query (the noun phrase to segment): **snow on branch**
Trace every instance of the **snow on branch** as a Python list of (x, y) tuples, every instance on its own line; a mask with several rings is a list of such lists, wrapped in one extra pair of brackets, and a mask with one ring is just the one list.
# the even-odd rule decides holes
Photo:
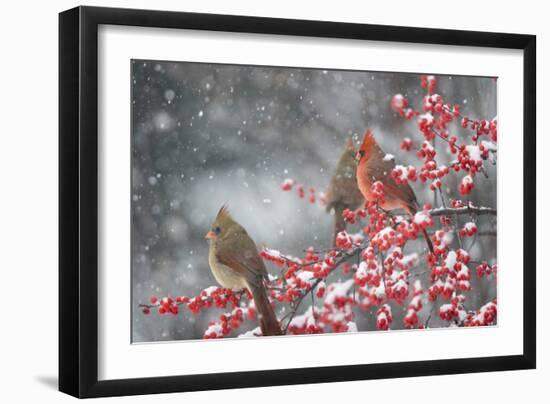
[(466, 214), (475, 215), (490, 215), (497, 216), (497, 210), (493, 208), (485, 207), (478, 207), (471, 205), (467, 206), (456, 208), (447, 208), (441, 207), (432, 209), (428, 211), (431, 216), (441, 216), (462, 215)]

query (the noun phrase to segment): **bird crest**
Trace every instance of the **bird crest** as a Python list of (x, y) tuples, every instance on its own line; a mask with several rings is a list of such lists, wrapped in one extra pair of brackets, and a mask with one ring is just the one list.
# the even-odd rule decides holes
[(227, 204), (223, 204), (225, 205), (222, 205), (217, 214), (216, 219), (217, 220), (223, 221), (228, 220), (233, 220), (233, 219), (228, 208)]
[(346, 138), (345, 146), (346, 150), (353, 151), (354, 151), (355, 148), (353, 140), (351, 136)]
[(369, 150), (372, 146), (376, 144), (376, 142), (373, 134), (370, 128), (368, 128), (364, 136), (363, 141), (361, 145), (360, 150), (365, 151)]

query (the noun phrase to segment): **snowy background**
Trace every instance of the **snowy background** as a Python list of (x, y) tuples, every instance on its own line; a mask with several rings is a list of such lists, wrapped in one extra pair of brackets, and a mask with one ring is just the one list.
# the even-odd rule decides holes
[[(293, 193), (282, 192), (279, 185), (288, 177), (320, 191), (325, 190), (348, 135), (358, 140), (369, 126), (384, 150), (395, 155), (399, 163), (420, 163), (413, 153), (404, 154), (398, 146), (404, 136), (421, 139), (414, 121), (406, 121), (393, 112), (389, 106), (391, 97), (397, 93), (403, 94), (415, 108), (420, 109), (425, 91), (420, 85), (420, 74), (385, 73), (147, 61), (133, 60), (132, 68), (132, 341), (137, 342), (201, 338), (209, 322), (222, 312), (215, 308), (194, 316), (184, 307), (178, 316), (143, 315), (138, 305), (147, 302), (149, 296), (186, 295), (191, 296), (216, 283), (210, 272), (207, 259), (208, 245), (204, 237), (221, 205), (227, 202), (235, 219), (243, 225), (256, 242), (291, 254), (300, 255), (307, 246), (330, 247), (332, 217), (318, 204), (310, 204)], [(496, 116), (496, 79), (438, 75), (438, 92), (447, 102), (462, 104), (462, 112), (471, 117), (491, 119)], [(471, 199), (475, 204), (496, 207), (496, 167), (487, 165), (489, 178), (478, 175)], [(473, 291), (467, 293), (472, 309), (497, 296), (495, 282), (478, 283), (477, 277), (472, 273)], [(488, 259), (496, 256), (496, 239), (492, 237), (480, 237), (470, 252), (474, 260), (481, 257)], [(355, 317), (359, 330), (374, 330), (375, 315), (364, 312)], [(433, 195), (428, 188), (413, 184), (420, 203), (433, 202)], [(494, 230), (497, 226), (488, 218), (480, 218), (478, 230)], [(392, 329), (402, 327), (402, 308), (395, 308)], [(458, 178), (451, 175), (445, 183), (456, 198)], [(255, 327), (255, 323), (244, 323), (241, 333)], [(455, 126), (450, 132), (463, 136), (467, 133)], [(431, 327), (447, 324), (434, 318)], [(447, 153), (440, 140), (438, 149), (441, 154)], [(275, 273), (275, 268), (267, 263), (270, 273)]]

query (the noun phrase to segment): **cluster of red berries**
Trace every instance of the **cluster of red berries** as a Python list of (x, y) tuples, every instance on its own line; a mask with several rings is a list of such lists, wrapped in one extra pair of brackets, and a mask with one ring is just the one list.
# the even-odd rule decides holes
[[(239, 301), (239, 297), (230, 289), (211, 287), (202, 291), (200, 295), (188, 300), (187, 306), (193, 314), (197, 314), (202, 308), (208, 309), (213, 307), (224, 308), (229, 304), (233, 307), (236, 307)], [(244, 292), (251, 300), (251, 296), (247, 290)]]
[(413, 143), (411, 139), (407, 137), (405, 137), (400, 144), (400, 148), (405, 151), (411, 151), (413, 148)]
[(402, 304), (409, 294), (409, 284), (408, 280), (409, 276), (409, 269), (413, 267), (418, 261), (418, 254), (412, 254), (406, 257), (403, 254), (401, 248), (396, 247), (390, 255), (389, 253), (384, 262), (383, 269), (385, 276), (385, 293), (388, 299), (394, 299), (398, 304)]
[(203, 336), (204, 339), (225, 338), (231, 331), (239, 328), (245, 319), (251, 320), (255, 320), (256, 316), (256, 310), (252, 307), (247, 308), (235, 308), (229, 313), (224, 313), (219, 316), (219, 320), (215, 322), (210, 322), (208, 327)]
[(279, 267), (283, 267), (284, 266), (289, 262), (286, 261), (288, 260), (281, 256), (282, 255), (278, 251), (266, 248), (262, 248), (259, 253), (261, 257)]
[[(142, 310), (144, 314), (148, 315), (153, 307), (157, 308), (159, 314), (168, 314), (177, 315), (179, 312), (179, 306), (184, 305), (194, 314), (199, 313), (201, 309), (206, 308), (206, 309), (214, 307), (223, 308), (229, 306), (235, 308), (238, 304), (239, 298), (232, 290), (213, 286), (202, 291), (198, 296), (192, 297), (183, 296), (158, 298), (152, 295), (149, 300), (149, 304), (144, 306)], [(249, 298), (251, 298), (248, 291), (246, 292)]]
[(318, 255), (315, 251), (314, 247), (311, 246), (306, 249), (305, 261), (308, 262), (316, 262), (319, 260), (319, 256)]
[(366, 285), (373, 287), (379, 287), (381, 279), (381, 266), (379, 261), (372, 246), (369, 246), (362, 254), (362, 258), (363, 258), (354, 274), (353, 278), (355, 283), (363, 288)]
[(324, 303), (320, 316), (320, 321), (325, 327), (329, 327), (331, 331), (336, 333), (349, 331), (349, 324), (353, 318), (352, 304), (356, 304), (350, 296), (340, 296), (330, 304)]
[(403, 271), (400, 275), (399, 279), (395, 280), (390, 279), (386, 279), (386, 285), (385, 292), (388, 300), (392, 299), (396, 302), (401, 305), (405, 301), (409, 294), (409, 287), (408, 283), (406, 279), (408, 275), (407, 271)]
[(277, 288), (271, 288), (270, 295), (272, 299), (281, 302), (291, 302), (309, 292), (314, 285), (318, 286), (316, 292), (319, 298), (324, 295), (324, 281), (317, 282), (317, 280), (325, 279), (336, 266), (336, 258), (339, 253), (336, 249), (332, 249), (327, 252), (321, 261), (319, 257), (311, 247), (306, 252), (306, 256), (304, 260), (295, 258), (286, 261), (287, 268), (282, 277), (274, 282)]
[[(304, 185), (298, 184), (295, 180), (291, 179), (285, 179), (281, 185), (281, 190), (286, 192), (291, 191), (296, 186), (297, 193), (300, 199), (304, 199), (306, 196), (306, 191)], [(308, 199), (309, 203), (314, 204), (317, 199), (316, 195), (316, 191), (314, 187), (309, 187), (308, 192)]]
[(377, 232), (371, 240), (371, 245), (381, 251), (389, 250), (393, 246), (400, 246), (404, 245), (407, 239), (402, 233), (389, 226)]
[(470, 194), (474, 187), (474, 183), (473, 179), (471, 175), (467, 175), (462, 178), (462, 179), (459, 185), (459, 190), (460, 194), (465, 195), (466, 195)]
[[(433, 181), (432, 184), (439, 183), (440, 185), (436, 186), (438, 189), (441, 185), (441, 180), (444, 176), (449, 175), (450, 169), (444, 165), (438, 166), (435, 160), (427, 160), (424, 165), (420, 169), (418, 176), (420, 180), (424, 183), (429, 180)], [(433, 192), (434, 188), (431, 188)]]
[(472, 140), (475, 142), (483, 135), (488, 135), (493, 142), (497, 142), (497, 120), (495, 117), (492, 121), (484, 120), (471, 119), (465, 115), (461, 121), (461, 126), (464, 128), (470, 128), (477, 132), (472, 136)]
[(410, 165), (407, 167), (400, 165), (396, 165), (392, 171), (391, 174), (397, 184), (405, 184), (409, 181), (413, 181), (413, 182), (417, 180), (417, 174), (415, 166)]
[[(465, 176), (460, 183), (459, 192), (464, 195), (470, 194), (474, 187), (473, 178), (476, 172), (482, 170), (483, 161), (489, 157), (489, 152), (497, 149), (494, 143), (488, 142), (481, 142), (478, 146), (477, 142), (480, 136), (487, 135), (493, 142), (497, 141), (497, 122), (496, 118), (491, 121), (485, 120), (477, 120), (464, 116), (461, 121), (462, 127), (475, 130), (472, 140), (477, 144), (473, 145), (457, 145), (457, 136), (450, 136), (447, 130), (450, 123), (460, 116), (460, 105), (454, 105), (446, 104), (441, 96), (434, 93), (437, 86), (437, 80), (434, 76), (421, 75), (421, 86), (427, 89), (427, 94), (424, 98), (423, 103), (424, 115), (408, 107), (410, 102), (400, 94), (393, 95), (391, 103), (391, 108), (403, 117), (406, 109), (411, 110), (406, 117), (418, 116), (418, 128), (425, 138), (422, 146), (417, 153), (417, 157), (426, 159), (425, 165), (418, 171), (418, 177), (423, 183), (431, 179), (430, 190), (435, 191), (442, 186), (441, 178), (449, 173), (449, 168), (443, 167), (437, 171), (430, 165), (435, 165), (435, 158), (436, 152), (429, 142), (438, 135), (448, 141), (451, 153), (457, 154), (457, 161), (452, 167), (457, 172), (461, 170), (469, 172), (469, 176)], [(397, 183), (403, 183), (412, 179), (402, 170), (396, 168), (392, 174)], [(412, 140), (405, 138), (401, 144), (401, 149), (408, 151), (413, 148)]]
[(347, 250), (352, 249), (355, 244), (353, 238), (345, 231), (343, 231), (338, 233), (336, 237), (335, 242), (336, 247), (342, 248)]
[(377, 320), (376, 325), (379, 330), (388, 330), (393, 320), (392, 313), (390, 306), (386, 304), (383, 304), (379, 309), (376, 314), (376, 316)]
[(281, 189), (286, 192), (291, 191), (294, 185), (295, 185), (295, 181), (292, 179), (285, 179), (281, 185)]
[[(471, 283), (470, 285), (471, 276), (468, 264), (470, 260), (470, 256), (465, 250), (459, 249), (460, 250), (447, 252), (444, 258), (444, 265), (433, 265), (431, 275), (432, 282), (438, 280), (428, 290), (431, 302), (436, 299), (438, 295), (442, 295), (443, 298), (448, 299), (452, 297), (457, 289), (467, 291), (471, 289)], [(446, 276), (444, 284), (441, 280)]]
[(350, 224), (354, 224), (362, 218), (366, 218), (367, 214), (366, 210), (362, 209), (359, 209), (355, 211), (345, 208), (342, 213), (342, 215), (345, 221)]
[(419, 280), (416, 280), (413, 286), (413, 296), (410, 300), (407, 306), (407, 310), (406, 314), (403, 319), (404, 324), (406, 328), (414, 328), (418, 323), (418, 313), (423, 307), (422, 300), (422, 296), (424, 291)]
[(471, 237), (477, 234), (477, 228), (476, 224), (472, 222), (467, 222), (458, 232), (460, 237)]
[(323, 332), (323, 328), (322, 324), (318, 323), (317, 318), (320, 316), (319, 309), (312, 307), (305, 313), (299, 316), (295, 316), (290, 323), (288, 327), (288, 333), (296, 335), (301, 334), (317, 334)]
[[(155, 296), (151, 296), (149, 301), (152, 306), (158, 306), (158, 314), (168, 314), (177, 315), (179, 311), (178, 306), (182, 298), (178, 296), (177, 301), (171, 297), (164, 297), (159, 299)], [(144, 307), (143, 311), (146, 315), (150, 313), (149, 307)], [(187, 301), (188, 298), (184, 297)]]
[(448, 304), (444, 304), (439, 307), (439, 312), (440, 318), (447, 321), (452, 321), (455, 317), (461, 322), (465, 320), (467, 315), (466, 311), (464, 310), (464, 306), (465, 299), (464, 295), (457, 295), (450, 300), (452, 301)]
[(486, 326), (494, 324), (496, 320), (497, 314), (497, 300), (495, 299), (482, 306), (475, 314), (468, 314), (468, 315), (464, 323), (465, 326), (473, 327), (476, 326)]
[(390, 101), (390, 105), (392, 109), (402, 117), (408, 120), (412, 119), (415, 116), (419, 113), (415, 111), (411, 108), (408, 108), (408, 101), (403, 95), (399, 94), (395, 94)]
[(421, 75), (421, 87), (426, 88), (428, 93), (428, 94), (432, 94), (436, 89), (437, 85), (437, 79), (432, 75)]
[(435, 120), (432, 114), (428, 112), (419, 116), (417, 122), (418, 128), (425, 138), (425, 141), (430, 141), (434, 139), (436, 135), (434, 131), (434, 126)]
[(371, 194), (373, 198), (373, 200), (378, 202), (381, 206), (384, 202), (384, 184), (380, 181), (376, 181), (372, 184), (371, 189)]
[(320, 281), (317, 286), (316, 289), (315, 294), (317, 298), (323, 298), (324, 294), (325, 296), (326, 289), (326, 285), (324, 281)]
[(417, 156), (426, 160), (426, 161), (430, 161), (434, 160), (436, 155), (436, 151), (428, 140), (424, 140), (420, 148), (417, 153)]
[(486, 262), (483, 262), (476, 266), (476, 272), (478, 277), (481, 278), (485, 276), (489, 276), (491, 275), (496, 276), (497, 272), (497, 265), (490, 265)]
[(363, 233), (368, 236), (372, 238), (379, 232), (388, 226), (388, 223), (394, 225), (392, 217), (388, 221), (388, 216), (383, 210), (378, 207), (378, 203), (374, 201), (369, 201), (366, 205), (366, 211), (368, 215), (369, 219), (368, 223), (363, 229)]
[(434, 257), (443, 256), (447, 253), (452, 240), (451, 229), (447, 227), (436, 230), (431, 237), (432, 244), (434, 249), (433, 253)]

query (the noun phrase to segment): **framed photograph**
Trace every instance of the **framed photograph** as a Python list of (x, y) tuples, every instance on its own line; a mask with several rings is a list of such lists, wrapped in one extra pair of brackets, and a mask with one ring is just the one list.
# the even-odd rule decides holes
[(77, 397), (92, 397), (477, 372), (535, 368), (535, 317), (535, 97), (536, 37), (525, 35), (157, 11), (79, 7), (59, 14), (60, 146), (59, 390)]

